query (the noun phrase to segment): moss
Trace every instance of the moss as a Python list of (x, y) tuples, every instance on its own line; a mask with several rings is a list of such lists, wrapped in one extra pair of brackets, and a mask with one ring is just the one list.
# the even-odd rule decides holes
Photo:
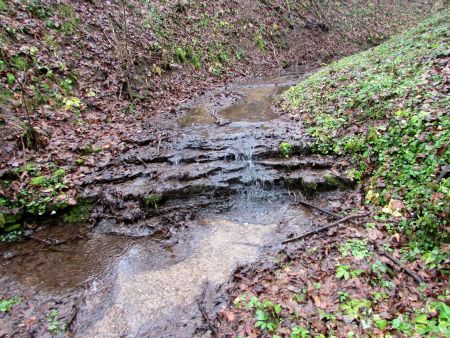
[(0, 228), (2, 228), (6, 225), (6, 221), (4, 216), (3, 213), (0, 213)]
[(22, 225), (18, 223), (14, 224), (13, 224), (5, 227), (4, 232), (8, 233), (11, 232), (15, 231), (20, 230), (22, 229)]
[(33, 177), (30, 182), (31, 185), (36, 186), (44, 186), (47, 182), (45, 176), (36, 176), (38, 177)]
[(340, 185), (340, 183), (337, 177), (336, 177), (332, 175), (328, 174), (324, 176), (324, 178), (325, 182), (328, 187), (339, 187)]
[(83, 201), (78, 204), (70, 209), (63, 217), (63, 219), (64, 223), (75, 224), (86, 222), (88, 220), (93, 208), (93, 204), (89, 201)]
[(80, 150), (82, 155), (89, 155), (98, 153), (102, 151), (102, 148), (94, 146), (90, 144)]
[(144, 199), (145, 205), (157, 208), (157, 203), (161, 201), (162, 197), (161, 195), (155, 194), (148, 194)]
[(301, 187), (302, 187), (302, 191), (308, 194), (312, 193), (318, 190), (318, 186), (317, 182), (313, 181), (307, 181), (303, 180)]
[(22, 214), (19, 213), (15, 214), (11, 214), (5, 213), (7, 214), (3, 214), (5, 220), (5, 224), (9, 224), (20, 223), (22, 219)]

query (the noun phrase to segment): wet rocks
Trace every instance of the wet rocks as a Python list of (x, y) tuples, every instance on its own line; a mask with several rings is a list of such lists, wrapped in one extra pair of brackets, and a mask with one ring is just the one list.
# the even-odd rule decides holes
[[(298, 190), (306, 194), (312, 194), (317, 191), (344, 188), (351, 183), (346, 177), (338, 172), (333, 158), (311, 155), (309, 139), (304, 136), (301, 125), (279, 117), (271, 109), (271, 100), (286, 84), (251, 83), (228, 88), (229, 95), (223, 92), (214, 95), (210, 94), (184, 108), (185, 116), (177, 123), (164, 123), (161, 132), (166, 138), (129, 151), (116, 160), (115, 164), (88, 175), (84, 183), (87, 194), (101, 191), (98, 215), (104, 218), (98, 226), (98, 231), (151, 235), (165, 223), (151, 220), (168, 214), (177, 215), (190, 208), (201, 210), (202, 208), (230, 204), (233, 197), (257, 185), (263, 194), (273, 189)], [(279, 144), (288, 141), (293, 150), (291, 158), (285, 158), (279, 154)], [(150, 208), (145, 202), (150, 195), (161, 196)], [(208, 117), (227, 119), (227, 124), (213, 124)], [(137, 229), (128, 231), (129, 226)]]

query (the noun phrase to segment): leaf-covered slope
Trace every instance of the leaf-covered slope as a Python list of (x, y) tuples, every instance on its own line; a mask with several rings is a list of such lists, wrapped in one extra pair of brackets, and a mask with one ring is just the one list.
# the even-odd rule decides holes
[(353, 158), (358, 167), (352, 174), (357, 179), (368, 178), (366, 189), (366, 202), (376, 206), (381, 219), (386, 221), (386, 229), (400, 230), (409, 235), (414, 233), (421, 244), (428, 248), (448, 238), (450, 191), (450, 178), (446, 178), (446, 167), (450, 162), (450, 105), (448, 93), (450, 69), (449, 32), (450, 15), (445, 11), (428, 19), (416, 28), (396, 37), (377, 47), (334, 63), (308, 78), (287, 92), (285, 96), (285, 104), (297, 120), (302, 120), (316, 140), (316, 150), (322, 153), (346, 154)]

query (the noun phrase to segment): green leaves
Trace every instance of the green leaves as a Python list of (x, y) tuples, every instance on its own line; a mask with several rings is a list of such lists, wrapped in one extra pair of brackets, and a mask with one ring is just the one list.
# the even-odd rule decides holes
[(255, 313), (255, 319), (258, 321), (267, 321), (269, 318), (268, 314), (264, 313), (266, 312), (258, 308)]
[(309, 330), (306, 329), (299, 326), (297, 326), (292, 329), (290, 337), (293, 338), (307, 338), (311, 337), (309, 334)]
[(279, 317), (282, 311), (282, 308), (280, 304), (275, 304), (272, 302), (267, 300), (265, 301), (261, 301), (254, 295), (247, 304), (246, 307), (248, 309), (255, 309), (254, 316), (256, 322), (254, 326), (262, 330), (272, 331), (276, 330), (280, 321)]
[(16, 78), (14, 74), (8, 73), (7, 74), (7, 80), (8, 84), (13, 84), (15, 82)]
[(48, 331), (55, 335), (62, 333), (66, 330), (66, 324), (61, 322), (58, 318), (59, 315), (57, 310), (53, 308), (47, 316), (48, 327)]
[(398, 316), (397, 318), (392, 321), (392, 327), (403, 333), (408, 334), (408, 335), (411, 334), (411, 324), (406, 320), (408, 319), (404, 319), (403, 316)]
[(16, 297), (15, 297), (8, 299), (4, 299), (0, 301), (0, 312), (9, 312), (12, 308), (13, 306), (21, 302), (20, 298)]
[(341, 311), (342, 309), (344, 313), (349, 319), (350, 320), (355, 320), (353, 319), (363, 318), (367, 316), (371, 310), (372, 304), (372, 302), (366, 299), (351, 299), (340, 305)]
[(362, 259), (367, 257), (370, 256), (370, 252), (367, 248), (367, 240), (351, 239), (353, 240), (348, 240), (346, 243), (340, 244), (339, 249), (341, 253), (344, 257), (349, 256), (350, 254), (357, 258)]
[(282, 157), (288, 158), (292, 156), (293, 150), (293, 146), (290, 144), (286, 142), (282, 142), (279, 146), (279, 151)]
[(353, 270), (350, 266), (342, 265), (337, 265), (336, 268), (336, 278), (341, 279), (347, 280), (351, 278), (349, 277), (355, 278), (360, 276), (364, 271), (359, 269)]
[(336, 269), (336, 278), (341, 279), (348, 280), (350, 277), (350, 272), (349, 274), (350, 267), (342, 265), (339, 265)]
[(383, 319), (378, 315), (374, 315), (373, 317), (373, 321), (375, 325), (378, 329), (382, 330), (386, 329), (386, 328), (388, 324), (387, 320)]

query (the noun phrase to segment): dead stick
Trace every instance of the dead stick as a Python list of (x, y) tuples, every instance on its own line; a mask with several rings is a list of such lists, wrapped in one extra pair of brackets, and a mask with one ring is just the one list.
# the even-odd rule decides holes
[(421, 284), (423, 283), (423, 280), (416, 274), (411, 270), (405, 266), (396, 258), (379, 247), (376, 242), (372, 240), (368, 241), (373, 245), (379, 254), (379, 255), (384, 256), (394, 263), (400, 270), (402, 270), (416, 281), (416, 283)]
[(309, 207), (317, 210), (321, 212), (339, 219), (343, 217), (339, 215), (324, 209), (315, 205), (309, 203), (305, 201), (298, 201), (298, 203)]
[(369, 213), (365, 213), (361, 214), (356, 214), (347, 216), (334, 222), (327, 225), (314, 230), (306, 233), (297, 237), (296, 237), (283, 241), (282, 244), (284, 244), (300, 240), (310, 236), (324, 231), (334, 227), (340, 224), (355, 218), (360, 218), (365, 217), (369, 215)]
[[(416, 274), (411, 270), (406, 267), (397, 259), (383, 250), (372, 240), (370, 240), (370, 242), (374, 247), (380, 255), (384, 256), (390, 260), (396, 265), (397, 265), (400, 270), (402, 270), (409, 275), (419, 284), (423, 283), (423, 280)], [(307, 202), (301, 201), (299, 201), (299, 203), (318, 210), (324, 213), (336, 218), (340, 218), (341, 216), (337, 214), (333, 213), (314, 205)]]
[(398, 259), (384, 251), (381, 251), (380, 254), (386, 257), (394, 263), (402, 270), (413, 278), (418, 284), (422, 284), (423, 282), (423, 280), (416, 274), (411, 270), (403, 265)]
[(135, 155), (135, 158), (140, 162), (141, 162), (146, 169), (148, 168), (147, 164), (137, 155)]

